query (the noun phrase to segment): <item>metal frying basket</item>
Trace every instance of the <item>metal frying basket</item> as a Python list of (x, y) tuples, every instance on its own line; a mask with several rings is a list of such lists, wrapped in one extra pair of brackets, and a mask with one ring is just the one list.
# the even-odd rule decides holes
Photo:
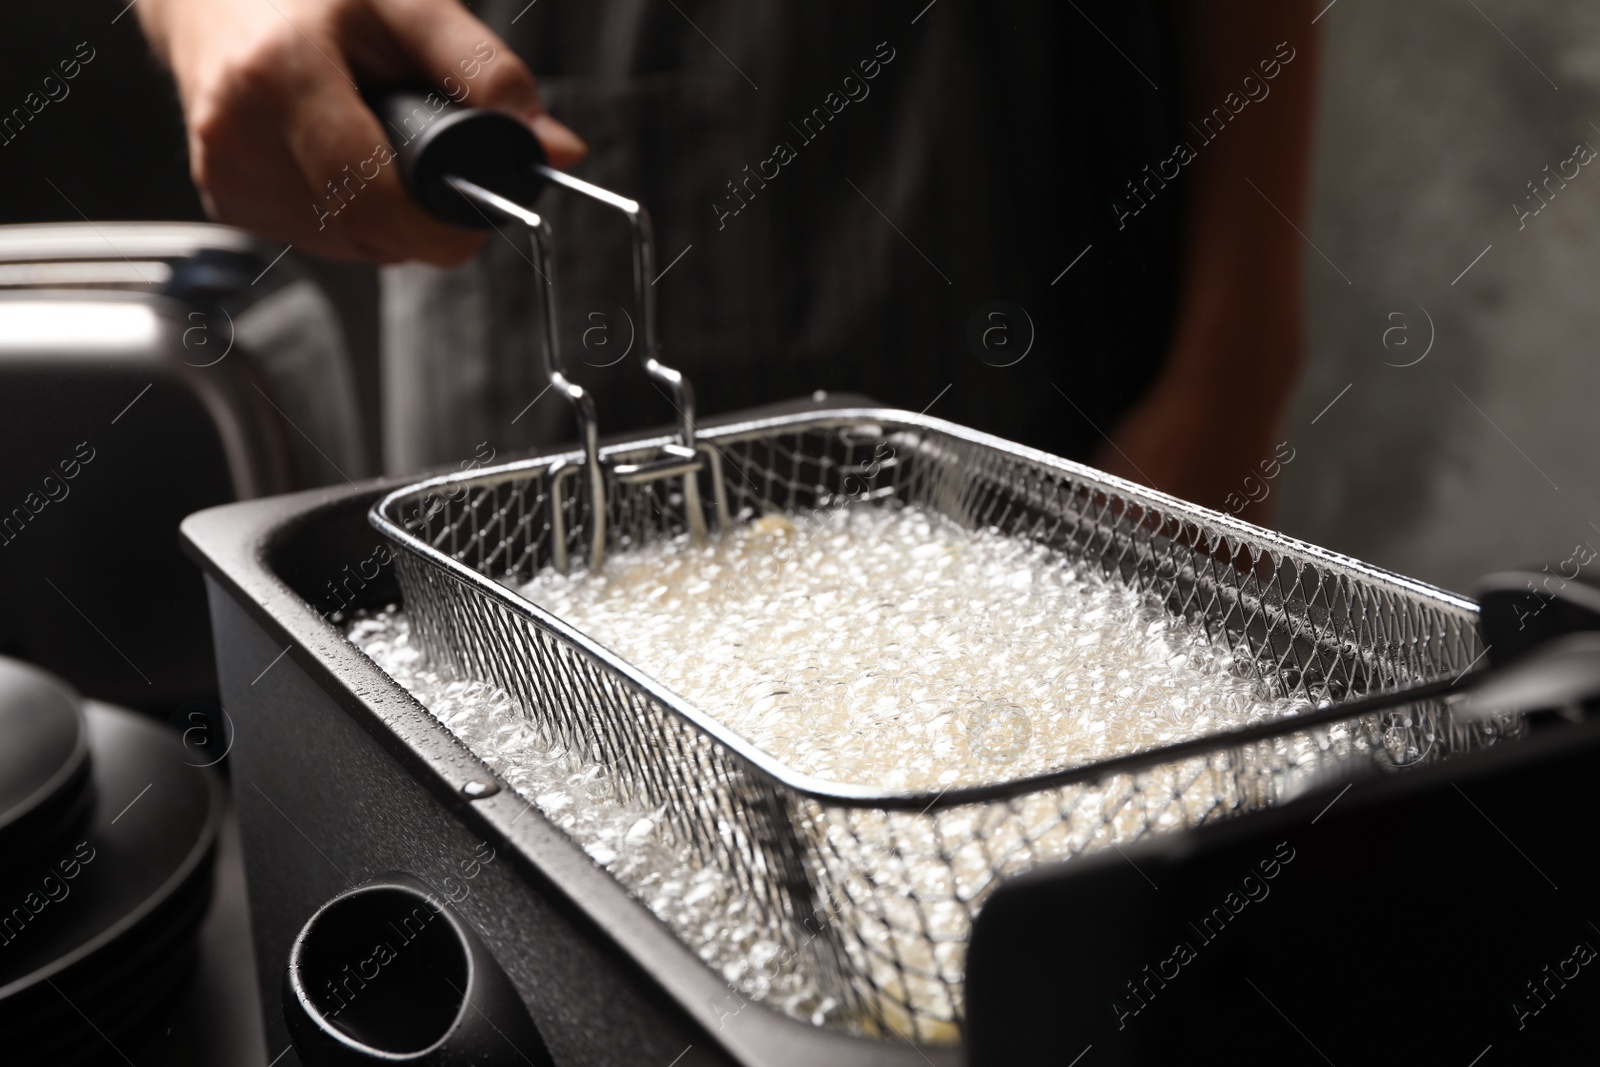
[[(436, 664), (505, 689), (550, 740), (602, 768), (617, 797), (666, 808), (672, 830), (751, 905), (768, 936), (784, 948), (778, 965), (808, 968), (856, 1026), (934, 1042), (958, 1037), (966, 944), (973, 917), (998, 880), (1032, 866), (1272, 804), (1321, 767), (1366, 753), (1393, 767), (1441, 758), (1492, 739), (1516, 723), (1458, 724), (1437, 700), (1388, 711), (1294, 717), (1046, 774), (930, 793), (892, 795), (806, 776), (770, 757), (599, 643), (506, 587), (581, 558), (595, 571), (608, 553), (687, 532), (698, 539), (767, 513), (824, 513), (840, 507), (920, 506), (970, 528), (1034, 541), (1134, 588), (1239, 653), (1234, 665), (1278, 696), (1338, 700), (1459, 673), (1482, 651), (1473, 603), (1036, 451), (936, 419), (894, 410), (842, 408), (698, 429), (688, 382), (656, 359), (650, 221), (639, 204), (550, 170), (527, 128), (491, 112), (446, 112), (400, 154), (408, 182), (436, 212), (463, 222), (493, 214), (524, 226), (540, 273), (545, 373), (578, 414), (583, 450), (434, 479), (388, 495), (372, 510), (372, 523), (399, 546), (397, 570), (415, 638)], [(483, 184), (525, 187), (529, 178), (559, 183), (625, 212), (633, 226), (635, 291), (644, 325), (643, 363), (679, 409), (676, 435), (599, 448), (592, 397), (564, 375), (556, 346), (547, 223), (525, 205)], [(394, 128), (424, 113), (407, 97), (386, 104)]]
[[(436, 663), (501, 687), (551, 736), (604, 766), (618, 795), (668, 807), (674, 829), (754, 900), (773, 936), (830, 982), (863, 1026), (893, 1029), (921, 1040), (951, 1039), (959, 1026), (965, 945), (972, 918), (997, 880), (1045, 862), (1274, 804), (1304, 774), (1363, 753), (1392, 768), (1448, 757), (1517, 727), (1456, 723), (1439, 701), (1311, 724), (1291, 718), (1049, 774), (930, 794), (892, 795), (811, 778), (782, 765), (587, 636), (510, 590), (567, 552), (579, 554), (596, 518), (587, 499), (556, 496), (555, 481), (584, 456), (571, 453), (434, 479), (391, 494), (374, 507), (371, 521), (400, 547), (396, 566), (416, 639)], [(1473, 602), (1014, 444), (936, 419), (893, 410), (847, 409), (763, 419), (702, 431), (701, 440), (719, 454), (722, 491), (737, 523), (765, 513), (916, 505), (961, 523), (1035, 541), (1129, 585), (1242, 654), (1234, 668), (1258, 677), (1273, 694), (1317, 701), (1358, 696), (1459, 673), (1482, 652)], [(662, 482), (606, 481), (603, 519), (612, 551), (689, 531), (684, 495)], [(629, 464), (659, 453), (664, 438), (601, 449), (604, 464)]]

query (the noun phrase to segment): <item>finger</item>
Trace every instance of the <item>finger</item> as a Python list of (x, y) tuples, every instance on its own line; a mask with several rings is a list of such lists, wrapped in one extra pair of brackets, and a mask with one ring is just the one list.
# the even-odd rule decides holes
[(296, 247), (301, 251), (339, 260), (382, 260), (374, 251), (357, 248), (340, 228), (330, 224), (331, 212), (312, 194), (286, 144), (280, 141), (270, 146), (254, 145), (251, 158), (213, 168), (200, 192), (208, 217)]
[(340, 230), (325, 225), (328, 212), (310, 188), (283, 135), (283, 107), (274, 94), (241, 87), (236, 83), (231, 92), (206, 100), (206, 105), (192, 111), (187, 140), (192, 174), (208, 217), (324, 256), (341, 259), (365, 258)]
[(379, 8), (389, 33), (411, 55), (430, 84), (445, 91), (455, 102), (507, 111), (529, 122), (555, 167), (567, 167), (587, 156), (588, 147), (579, 136), (544, 110), (533, 74), (505, 42), (458, 3), (435, 0), (392, 0)]
[(330, 42), (319, 50), (310, 50), (310, 58), (322, 64), (309, 66), (290, 99), (286, 138), (303, 177), (329, 215), (328, 222), (352, 245), (377, 260), (421, 259), (441, 266), (462, 263), (482, 244), (483, 235), (447, 225), (427, 214), (402, 183), (388, 139), (378, 120), (358, 95), (353, 78)]

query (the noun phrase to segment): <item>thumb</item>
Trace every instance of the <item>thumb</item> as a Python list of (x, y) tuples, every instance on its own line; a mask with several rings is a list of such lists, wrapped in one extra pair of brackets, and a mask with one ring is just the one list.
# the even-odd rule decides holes
[(528, 121), (555, 167), (566, 168), (586, 157), (589, 147), (579, 136), (544, 110), (532, 72), (505, 42), (454, 0), (401, 5), (387, 28), (432, 86), (443, 89), (452, 100), (464, 105), (502, 110)]

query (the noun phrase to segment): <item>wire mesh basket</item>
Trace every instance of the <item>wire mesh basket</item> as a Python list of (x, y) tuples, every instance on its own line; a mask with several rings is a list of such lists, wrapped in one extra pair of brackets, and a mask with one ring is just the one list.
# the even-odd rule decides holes
[[(391, 494), (373, 508), (372, 522), (399, 546), (397, 569), (414, 636), (435, 664), (506, 689), (544, 732), (604, 767), (617, 794), (667, 807), (672, 829), (745, 892), (792, 960), (815, 970), (862, 1028), (928, 1041), (954, 1040), (959, 1033), (965, 948), (973, 917), (998, 881), (1038, 864), (1272, 805), (1321, 767), (1363, 753), (1392, 768), (1439, 760), (1517, 731), (1515, 720), (1458, 724), (1440, 700), (1313, 725), (1288, 719), (1031, 777), (925, 793), (891, 795), (809, 777), (779, 763), (630, 663), (510, 589), (593, 542), (595, 498), (561, 493), (560, 480), (585, 457), (576, 452), (434, 479)], [(961, 524), (1039, 543), (1129, 586), (1241, 653), (1234, 665), (1279, 695), (1319, 702), (1374, 693), (1460, 673), (1483, 652), (1472, 602), (1038, 452), (943, 421), (889, 409), (841, 409), (759, 419), (702, 432), (699, 443), (719, 460), (687, 475), (702, 492), (674, 491), (671, 481), (607, 481), (599, 526), (612, 553), (692, 529), (690, 505), (738, 523), (772, 512), (797, 514), (848, 506), (921, 506)], [(615, 468), (648, 461), (669, 439), (649, 439), (603, 449), (602, 460)]]

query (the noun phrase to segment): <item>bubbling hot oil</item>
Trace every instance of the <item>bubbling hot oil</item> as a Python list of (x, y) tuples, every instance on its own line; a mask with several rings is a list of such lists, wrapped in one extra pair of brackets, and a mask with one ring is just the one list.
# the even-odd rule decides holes
[(541, 573), (520, 589), (523, 595), (594, 638), (787, 765), (819, 778), (901, 792), (979, 784), (1093, 762), (1290, 713), (1297, 704), (1270, 696), (1258, 680), (1234, 672), (1232, 653), (1142, 594), (1039, 545), (990, 530), (967, 531), (941, 515), (915, 508), (860, 506), (807, 516), (800, 525), (780, 515), (763, 518), (701, 547), (679, 537), (611, 556), (600, 576)]
[[(600, 576), (541, 573), (520, 591), (782, 761), (815, 777), (897, 791), (946, 789), (1077, 765), (1295, 712), (1306, 704), (1272, 697), (1262, 682), (1235, 668), (1234, 653), (1143, 595), (1038, 545), (988, 530), (971, 531), (923, 509), (858, 506), (827, 513), (763, 517), (706, 546), (676, 538), (613, 554)], [(862, 1027), (817, 980), (827, 970), (795, 959), (746, 890), (674, 838), (663, 810), (619, 799), (599, 767), (554, 744), (503, 690), (436, 671), (413, 643), (403, 610), (360, 616), (348, 636), (488, 764), (608, 870), (741, 993), (813, 1022)], [(951, 858), (930, 845), (924, 858), (902, 851), (894, 869), (866, 872), (878, 850), (826, 810), (816, 831), (896, 907), (943, 884), (949, 900), (927, 908), (910, 943), (883, 925), (840, 918), (873, 953), (850, 951), (858, 970), (889, 995), (868, 1006), (925, 1039), (950, 1039), (955, 1030), (928, 1021), (957, 1013), (970, 907), (999, 876), (992, 857), (1009, 852), (1038, 864), (1088, 848), (1076, 825), (1037, 835), (1024, 828), (1059, 820), (1060, 797), (1044, 790), (1022, 799), (1018, 814)], [(1138, 817), (1126, 809), (1094, 838), (1130, 840), (1144, 831)], [(1102, 802), (1092, 791), (1077, 793), (1076, 809), (1093, 814)], [(908, 973), (882, 972), (874, 957), (901, 958)], [(895, 1000), (924, 1015), (915, 1023), (896, 1011)]]
[[(740, 993), (815, 1024), (857, 1028), (859, 1022), (842, 1016), (840, 1002), (818, 983), (819, 970), (807, 960), (792, 961), (783, 940), (774, 933), (748, 893), (718, 867), (704, 865), (691, 846), (678, 841), (668, 828), (665, 809), (619, 798), (600, 767), (545, 737), (506, 691), (479, 681), (463, 680), (431, 667), (412, 635), (406, 612), (392, 607), (386, 611), (357, 613), (346, 635), (493, 770), (609, 872)], [(732, 1013), (744, 1002), (731, 992), (726, 1005), (711, 1005), (713, 1012)]]

